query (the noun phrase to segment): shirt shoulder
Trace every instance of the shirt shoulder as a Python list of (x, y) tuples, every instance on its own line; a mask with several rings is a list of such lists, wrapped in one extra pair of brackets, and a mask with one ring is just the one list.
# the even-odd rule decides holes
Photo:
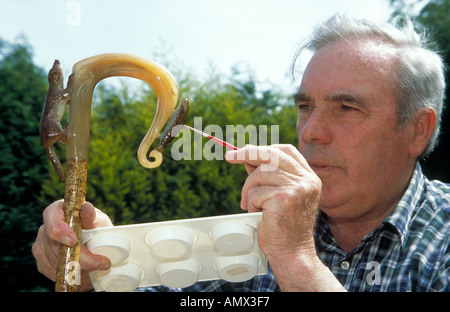
[(450, 241), (450, 185), (439, 181), (430, 181), (425, 178), (423, 192), (412, 218), (409, 231), (409, 238), (407, 244), (414, 252), (412, 255), (412, 264), (417, 270), (418, 275), (422, 278), (416, 280), (418, 289), (437, 290), (443, 290), (448, 291), (450, 286), (448, 273), (450, 269), (450, 251), (449, 247)]
[(423, 192), (420, 196), (417, 207), (414, 209), (412, 221), (412, 227), (422, 230), (430, 229), (434, 231), (440, 232), (445, 231), (447, 235), (450, 224), (450, 184), (444, 183), (436, 180), (430, 181), (424, 178)]
[(428, 181), (430, 180), (425, 179), (425, 195), (426, 201), (427, 199), (434, 210), (442, 210), (443, 215), (449, 217), (450, 211), (450, 184), (446, 183), (436, 180)]

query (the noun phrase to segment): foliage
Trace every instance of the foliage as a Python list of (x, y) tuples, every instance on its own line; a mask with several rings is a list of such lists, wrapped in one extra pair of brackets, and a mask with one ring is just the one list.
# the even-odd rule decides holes
[(40, 224), (42, 211), (37, 204), (37, 197), (41, 189), (41, 185), (47, 173), (47, 162), (45, 154), (40, 146), (39, 131), (39, 122), (47, 84), (44, 72), (33, 64), (31, 56), (31, 48), (25, 44), (10, 44), (0, 40), (0, 109), (1, 113), (0, 132), (0, 143), (2, 150), (0, 157), (0, 247), (2, 286), (9, 290), (33, 287), (37, 279), (41, 278), (34, 265), (30, 266), (34, 261), (31, 252), (31, 246)]

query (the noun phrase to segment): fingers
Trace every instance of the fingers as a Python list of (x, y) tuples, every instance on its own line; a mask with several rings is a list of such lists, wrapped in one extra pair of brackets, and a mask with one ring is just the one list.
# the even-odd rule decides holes
[(109, 217), (100, 210), (94, 207), (91, 203), (87, 202), (85, 202), (82, 207), (82, 223), (83, 229), (91, 229), (100, 227), (104, 227), (113, 226), (113, 225)]
[(70, 247), (73, 247), (77, 241), (77, 238), (75, 234), (68, 224), (65, 221), (63, 209), (64, 200), (60, 200), (55, 202), (46, 208), (43, 213), (44, 225), (45, 233), (48, 238), (59, 243), (64, 244)]
[[(112, 222), (108, 216), (88, 202), (85, 202), (82, 207), (82, 223), (83, 229), (92, 229), (100, 227), (104, 227), (113, 226)], [(111, 264), (109, 258), (105, 257), (106, 256), (92, 254), (86, 247), (82, 244), (80, 252), (80, 265), (83, 270), (90, 272), (94, 270), (105, 270), (109, 268)]]
[(300, 182), (305, 175), (314, 174), (307, 162), (294, 146), (285, 144), (286, 145), (257, 146), (247, 145), (239, 150), (227, 152), (225, 156), (226, 160), (235, 164), (244, 164), (249, 175), (242, 189), (241, 202), (241, 209), (252, 211), (257, 211), (262, 209), (261, 205), (263, 200), (269, 197), (278, 196), (276, 194), (277, 190), (273, 187), (271, 192), (263, 193), (259, 197), (253, 196), (254, 202), (250, 200), (250, 192), (257, 192), (253, 189), (262, 186), (286, 187)]
[(80, 265), (82, 269), (88, 272), (90, 272), (96, 270), (105, 270), (109, 268), (111, 264), (110, 260), (106, 257), (101, 255), (93, 254), (89, 251), (87, 247), (83, 245), (81, 245), (80, 250)]
[(246, 146), (241, 150), (229, 153), (225, 158), (231, 163), (244, 164), (249, 174), (242, 188), (241, 201), (241, 208), (250, 212), (263, 211), (263, 217), (258, 229), (258, 236), (260, 248), (267, 254), (283, 255), (299, 249), (313, 245), (313, 237), (312, 232), (319, 205), (321, 193), (321, 181), (311, 169), (305, 159), (292, 145), (278, 145), (276, 146), (262, 147)]
[[(32, 248), (32, 252), (35, 258), (39, 272), (54, 281), (55, 279), (60, 243), (72, 247), (76, 244), (77, 240), (75, 233), (64, 220), (63, 203), (63, 199), (48, 206), (43, 213), (44, 224), (40, 228)], [(80, 265), (82, 273), (82, 281), (86, 280), (85, 275), (94, 270), (101, 270), (108, 269), (111, 265), (110, 261), (107, 257), (92, 254), (86, 247), (82, 245), (80, 255)], [(94, 228), (104, 226), (112, 226), (112, 222), (106, 215), (89, 203), (85, 203), (82, 208), (82, 218), (83, 228)], [(88, 284), (86, 290), (93, 286)]]
[(264, 165), (261, 170), (270, 171), (279, 167), (283, 169), (288, 169), (294, 165), (295, 166), (299, 164), (305, 168), (311, 170), (307, 162), (297, 149), (293, 145), (287, 144), (277, 144), (279, 145), (261, 146), (247, 145), (240, 149), (226, 152), (225, 159), (229, 162), (235, 164), (246, 164), (246, 169), (249, 174), (259, 166)]
[(281, 176), (280, 169), (276, 169), (272, 171), (266, 171), (261, 169), (261, 167), (257, 167), (256, 169), (252, 171), (247, 178), (242, 188), (241, 193), (241, 208), (250, 212), (256, 211), (260, 211), (263, 207), (262, 205), (269, 197), (273, 196), (273, 192), (276, 187), (284, 184), (283, 179)]
[[(65, 222), (63, 208), (64, 200), (59, 200), (47, 207), (44, 211), (43, 216), (46, 233), (50, 239), (68, 246), (73, 247), (77, 241), (77, 237), (69, 225)], [(82, 205), (82, 225), (83, 229), (91, 229), (101, 227), (113, 226), (113, 225), (109, 217), (98, 209), (94, 207), (91, 203), (87, 202)]]
[(32, 253), (36, 260), (38, 271), (50, 279), (54, 281), (55, 279), (55, 270), (58, 252), (59, 247), (59, 243), (55, 241), (46, 242), (46, 235), (44, 226), (40, 226), (37, 237), (35, 242), (32, 247)]
[(264, 185), (265, 186), (261, 186), (251, 187), (246, 194), (245, 198), (241, 206), (245, 206), (248, 212), (259, 212), (263, 210), (263, 208), (268, 207), (266, 203), (274, 198), (274, 192), (276, 192), (276, 187), (272, 186), (268, 186)]

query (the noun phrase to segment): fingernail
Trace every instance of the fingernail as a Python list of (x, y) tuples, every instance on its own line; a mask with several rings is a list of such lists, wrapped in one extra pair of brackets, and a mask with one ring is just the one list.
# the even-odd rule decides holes
[(65, 245), (69, 246), (69, 247), (74, 245), (75, 241), (74, 243), (73, 239), (68, 236), (65, 235), (61, 235), (60, 238), (60, 242)]
[(98, 270), (106, 270), (110, 268), (110, 263), (103, 263), (98, 266)]
[(225, 158), (226, 160), (230, 159), (232, 160), (234, 158), (235, 152), (233, 151), (226, 151), (225, 156)]

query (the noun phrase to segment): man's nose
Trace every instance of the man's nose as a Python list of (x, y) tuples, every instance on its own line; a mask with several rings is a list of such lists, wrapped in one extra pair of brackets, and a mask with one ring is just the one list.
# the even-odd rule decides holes
[(332, 120), (326, 111), (316, 108), (310, 113), (307, 119), (303, 121), (300, 117), (297, 124), (299, 138), (306, 143), (314, 143), (329, 144), (332, 139), (331, 128), (331, 124)]

